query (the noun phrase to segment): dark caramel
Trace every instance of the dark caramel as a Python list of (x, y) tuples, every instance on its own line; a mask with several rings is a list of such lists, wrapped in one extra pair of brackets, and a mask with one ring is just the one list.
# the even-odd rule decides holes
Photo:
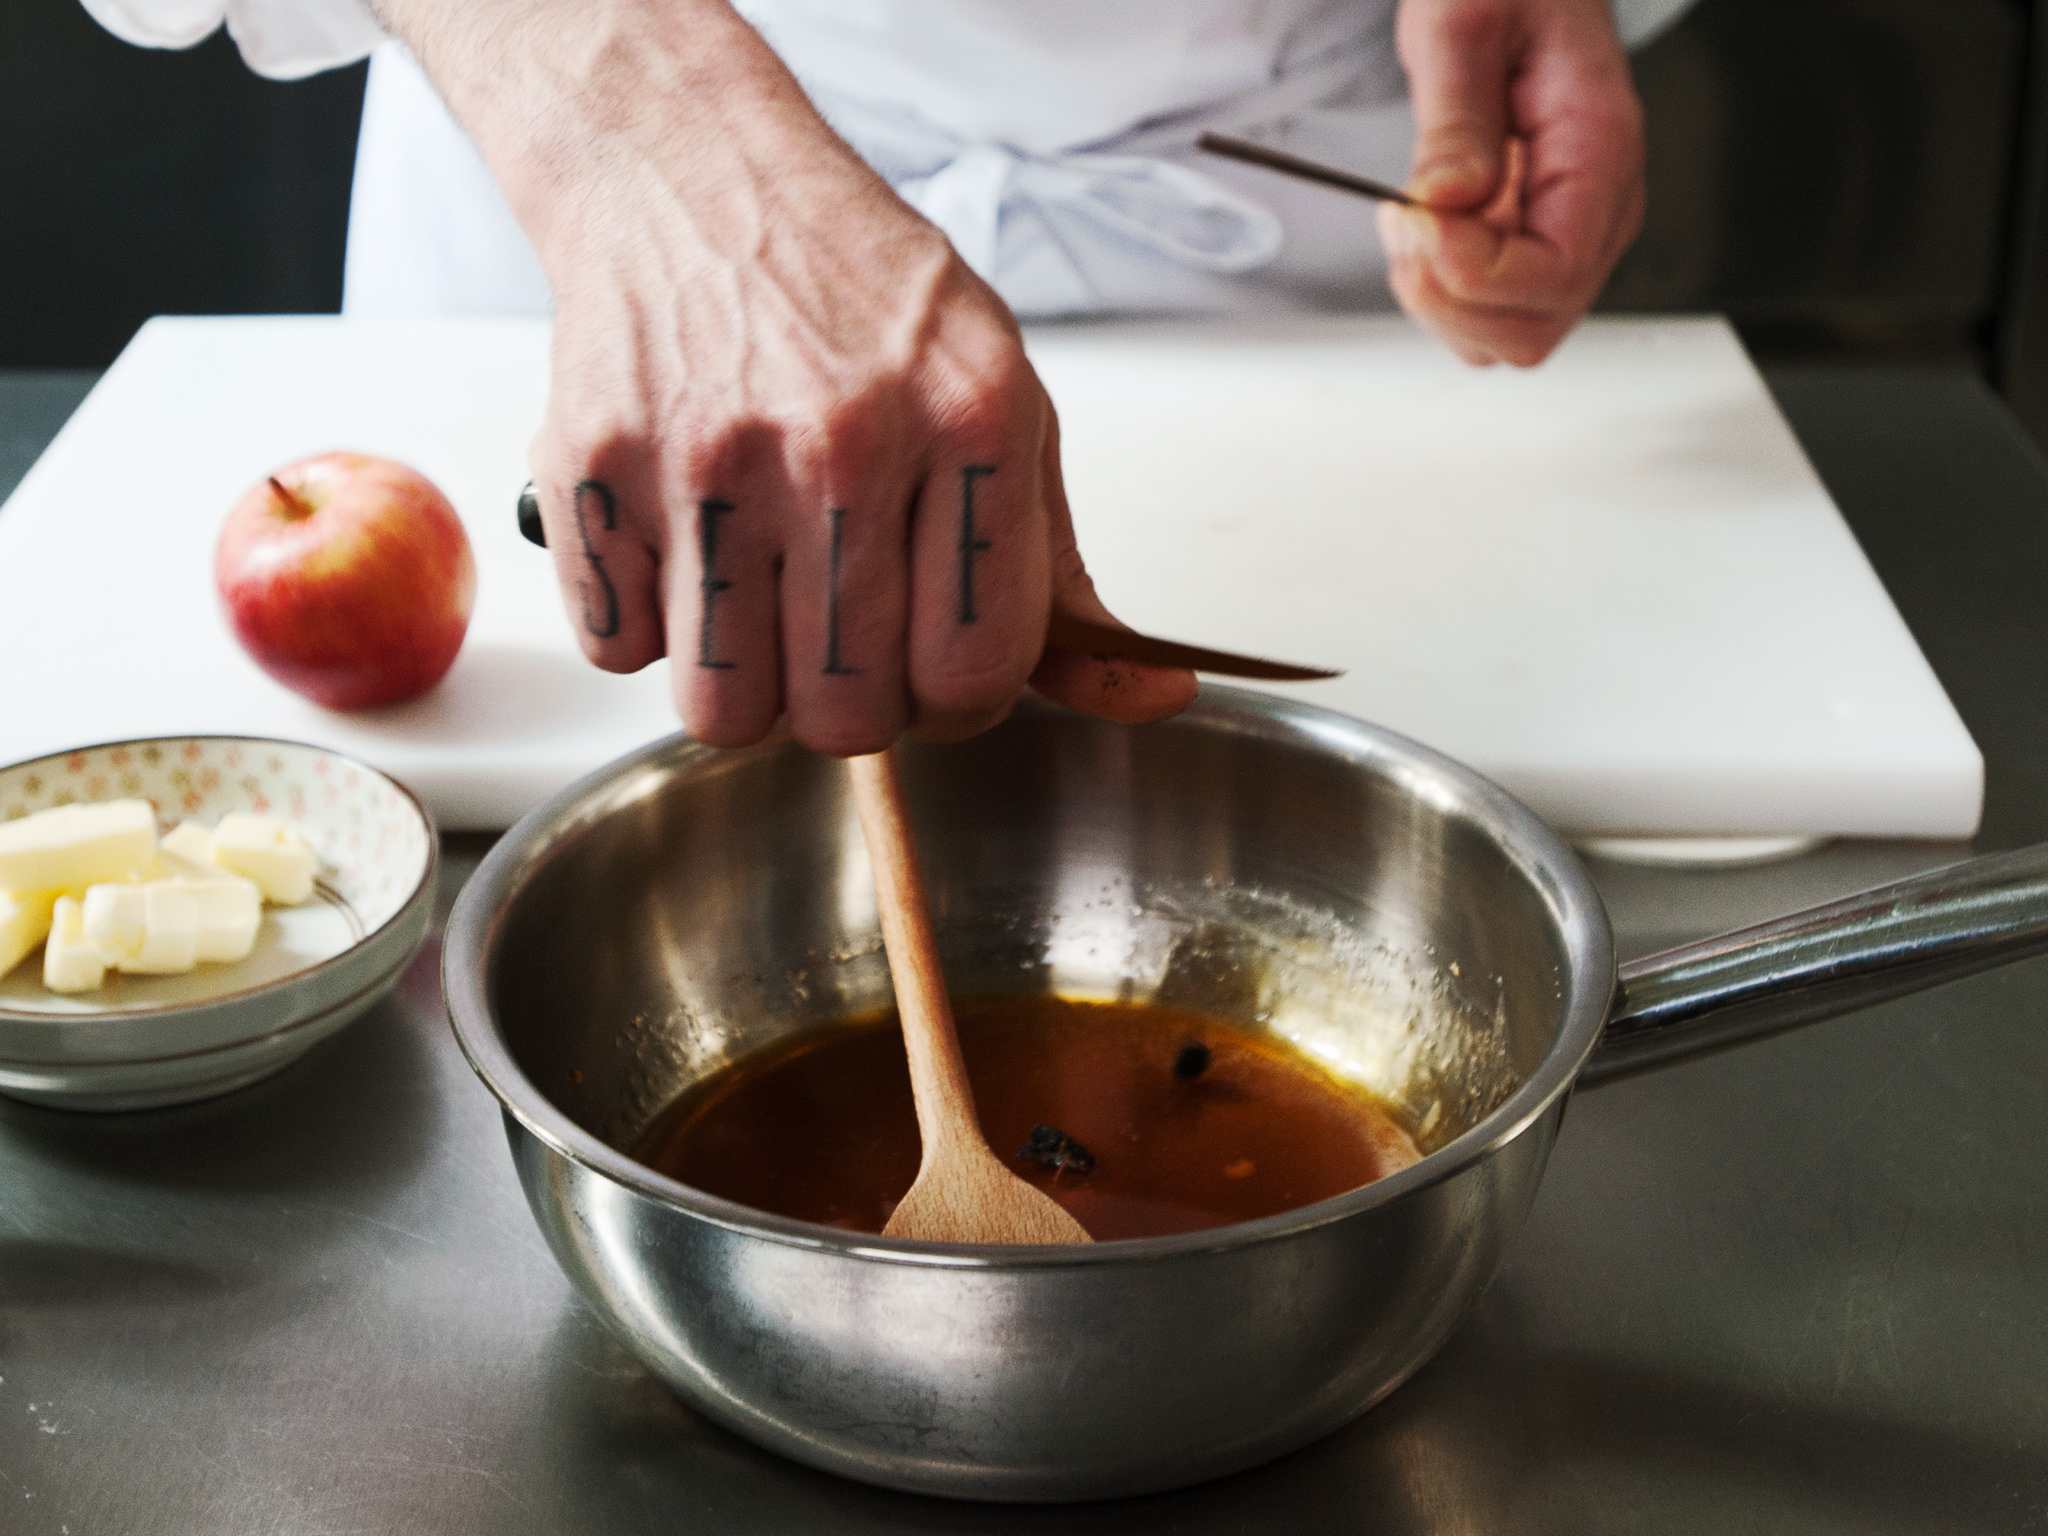
[[(1285, 1042), (1178, 1009), (1038, 997), (999, 997), (955, 1001), (960, 1038), (984, 1133), (1008, 1166), (1058, 1200), (1098, 1241), (1195, 1231), (1292, 1210), (1368, 1183), (1417, 1159), (1416, 1146), (1389, 1110), (1369, 1093), (1330, 1074)], [(670, 1105), (633, 1150), (634, 1157), (686, 1184), (761, 1210), (860, 1231), (878, 1232), (916, 1174), (920, 1151), (903, 1048), (893, 1012), (844, 1022), (741, 1061)]]

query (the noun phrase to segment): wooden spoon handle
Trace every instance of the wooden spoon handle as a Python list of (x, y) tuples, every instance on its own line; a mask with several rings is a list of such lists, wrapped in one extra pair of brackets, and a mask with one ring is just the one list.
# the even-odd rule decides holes
[(919, 1127), (927, 1150), (963, 1137), (980, 1145), (980, 1131), (933, 936), (922, 876), (906, 815), (894, 750), (848, 759), (858, 813), (874, 870), (880, 919), (902, 1024)]

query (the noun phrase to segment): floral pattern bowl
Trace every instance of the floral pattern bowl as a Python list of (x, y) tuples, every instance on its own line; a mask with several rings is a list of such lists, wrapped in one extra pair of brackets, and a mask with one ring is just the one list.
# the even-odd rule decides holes
[(189, 817), (210, 825), (231, 810), (265, 811), (296, 826), (323, 859), (313, 898), (297, 908), (267, 907), (255, 950), (243, 961), (170, 976), (109, 975), (106, 986), (86, 994), (58, 994), (45, 990), (34, 954), (0, 979), (0, 1093), (59, 1108), (117, 1110), (163, 1106), (224, 1093), (276, 1072), (365, 1011), (395, 983), (424, 939), (434, 895), (438, 845), (430, 815), (414, 796), (391, 778), (345, 755), (303, 744), (257, 738), (204, 736), (159, 738), (93, 746), (0, 768), (0, 823), (55, 805), (125, 798), (149, 799), (164, 831)]

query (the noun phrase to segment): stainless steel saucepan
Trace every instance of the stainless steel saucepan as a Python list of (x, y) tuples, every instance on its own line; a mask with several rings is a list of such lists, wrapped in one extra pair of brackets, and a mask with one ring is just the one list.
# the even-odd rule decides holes
[(469, 1060), (503, 1104), (514, 1159), (533, 1210), (562, 1265), (630, 1349), (692, 1406), (749, 1438), (805, 1462), (885, 1485), (978, 1499), (1049, 1500), (1128, 1494), (1189, 1483), (1268, 1459), (1332, 1430), (1389, 1393), (1433, 1354), (1495, 1273), (1528, 1211), (1572, 1088), (1859, 1006), (2048, 947), (2048, 853), (1983, 859), (1616, 970), (1606, 913), (1573, 852), (1523, 807), (1478, 775), (1409, 741), (1322, 709), (1215, 688), (1178, 720), (1133, 730), (1026, 703), (1005, 726), (962, 746), (904, 749), (905, 777), (949, 977), (956, 992), (1043, 991), (1169, 999), (1283, 1035), (1404, 1107), (1429, 1155), (1398, 1175), (1312, 1207), (1207, 1233), (1061, 1249), (949, 1249), (846, 1233), (747, 1210), (657, 1175), (622, 1152), (683, 1087), (781, 1036), (887, 1002), (889, 990), (864, 850), (842, 767), (783, 742), (731, 754), (668, 739), (601, 770), (526, 818), (491, 852), (456, 904), (444, 951), (449, 1012)]

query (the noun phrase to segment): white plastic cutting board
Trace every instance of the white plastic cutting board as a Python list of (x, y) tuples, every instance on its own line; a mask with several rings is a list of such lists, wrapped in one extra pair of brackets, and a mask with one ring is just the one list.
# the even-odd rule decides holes
[[(1574, 833), (1968, 835), (1980, 813), (1980, 756), (1731, 334), (1715, 319), (1594, 321), (1538, 371), (1472, 371), (1396, 319), (1277, 324), (1094, 326), (1038, 331), (1030, 346), (1062, 415), (1069, 493), (1099, 589), (1127, 621), (1173, 637), (1349, 669), (1345, 678), (1293, 691), (1421, 738), (1491, 775)], [(412, 784), (447, 827), (500, 827), (574, 777), (672, 728), (665, 665), (621, 679), (580, 660), (544, 557), (518, 538), (512, 510), (547, 388), (545, 324), (505, 319), (379, 324), (285, 317), (157, 320), (145, 326), (0, 512), (0, 763), (92, 741), (165, 733), (231, 732), (305, 739), (357, 754)], [(417, 702), (351, 718), (322, 711), (273, 684), (243, 656), (215, 607), (212, 542), (228, 505), (279, 463), (338, 446), (410, 461), (444, 488), (464, 517), (479, 559), (479, 603), (466, 649), (443, 685)]]

